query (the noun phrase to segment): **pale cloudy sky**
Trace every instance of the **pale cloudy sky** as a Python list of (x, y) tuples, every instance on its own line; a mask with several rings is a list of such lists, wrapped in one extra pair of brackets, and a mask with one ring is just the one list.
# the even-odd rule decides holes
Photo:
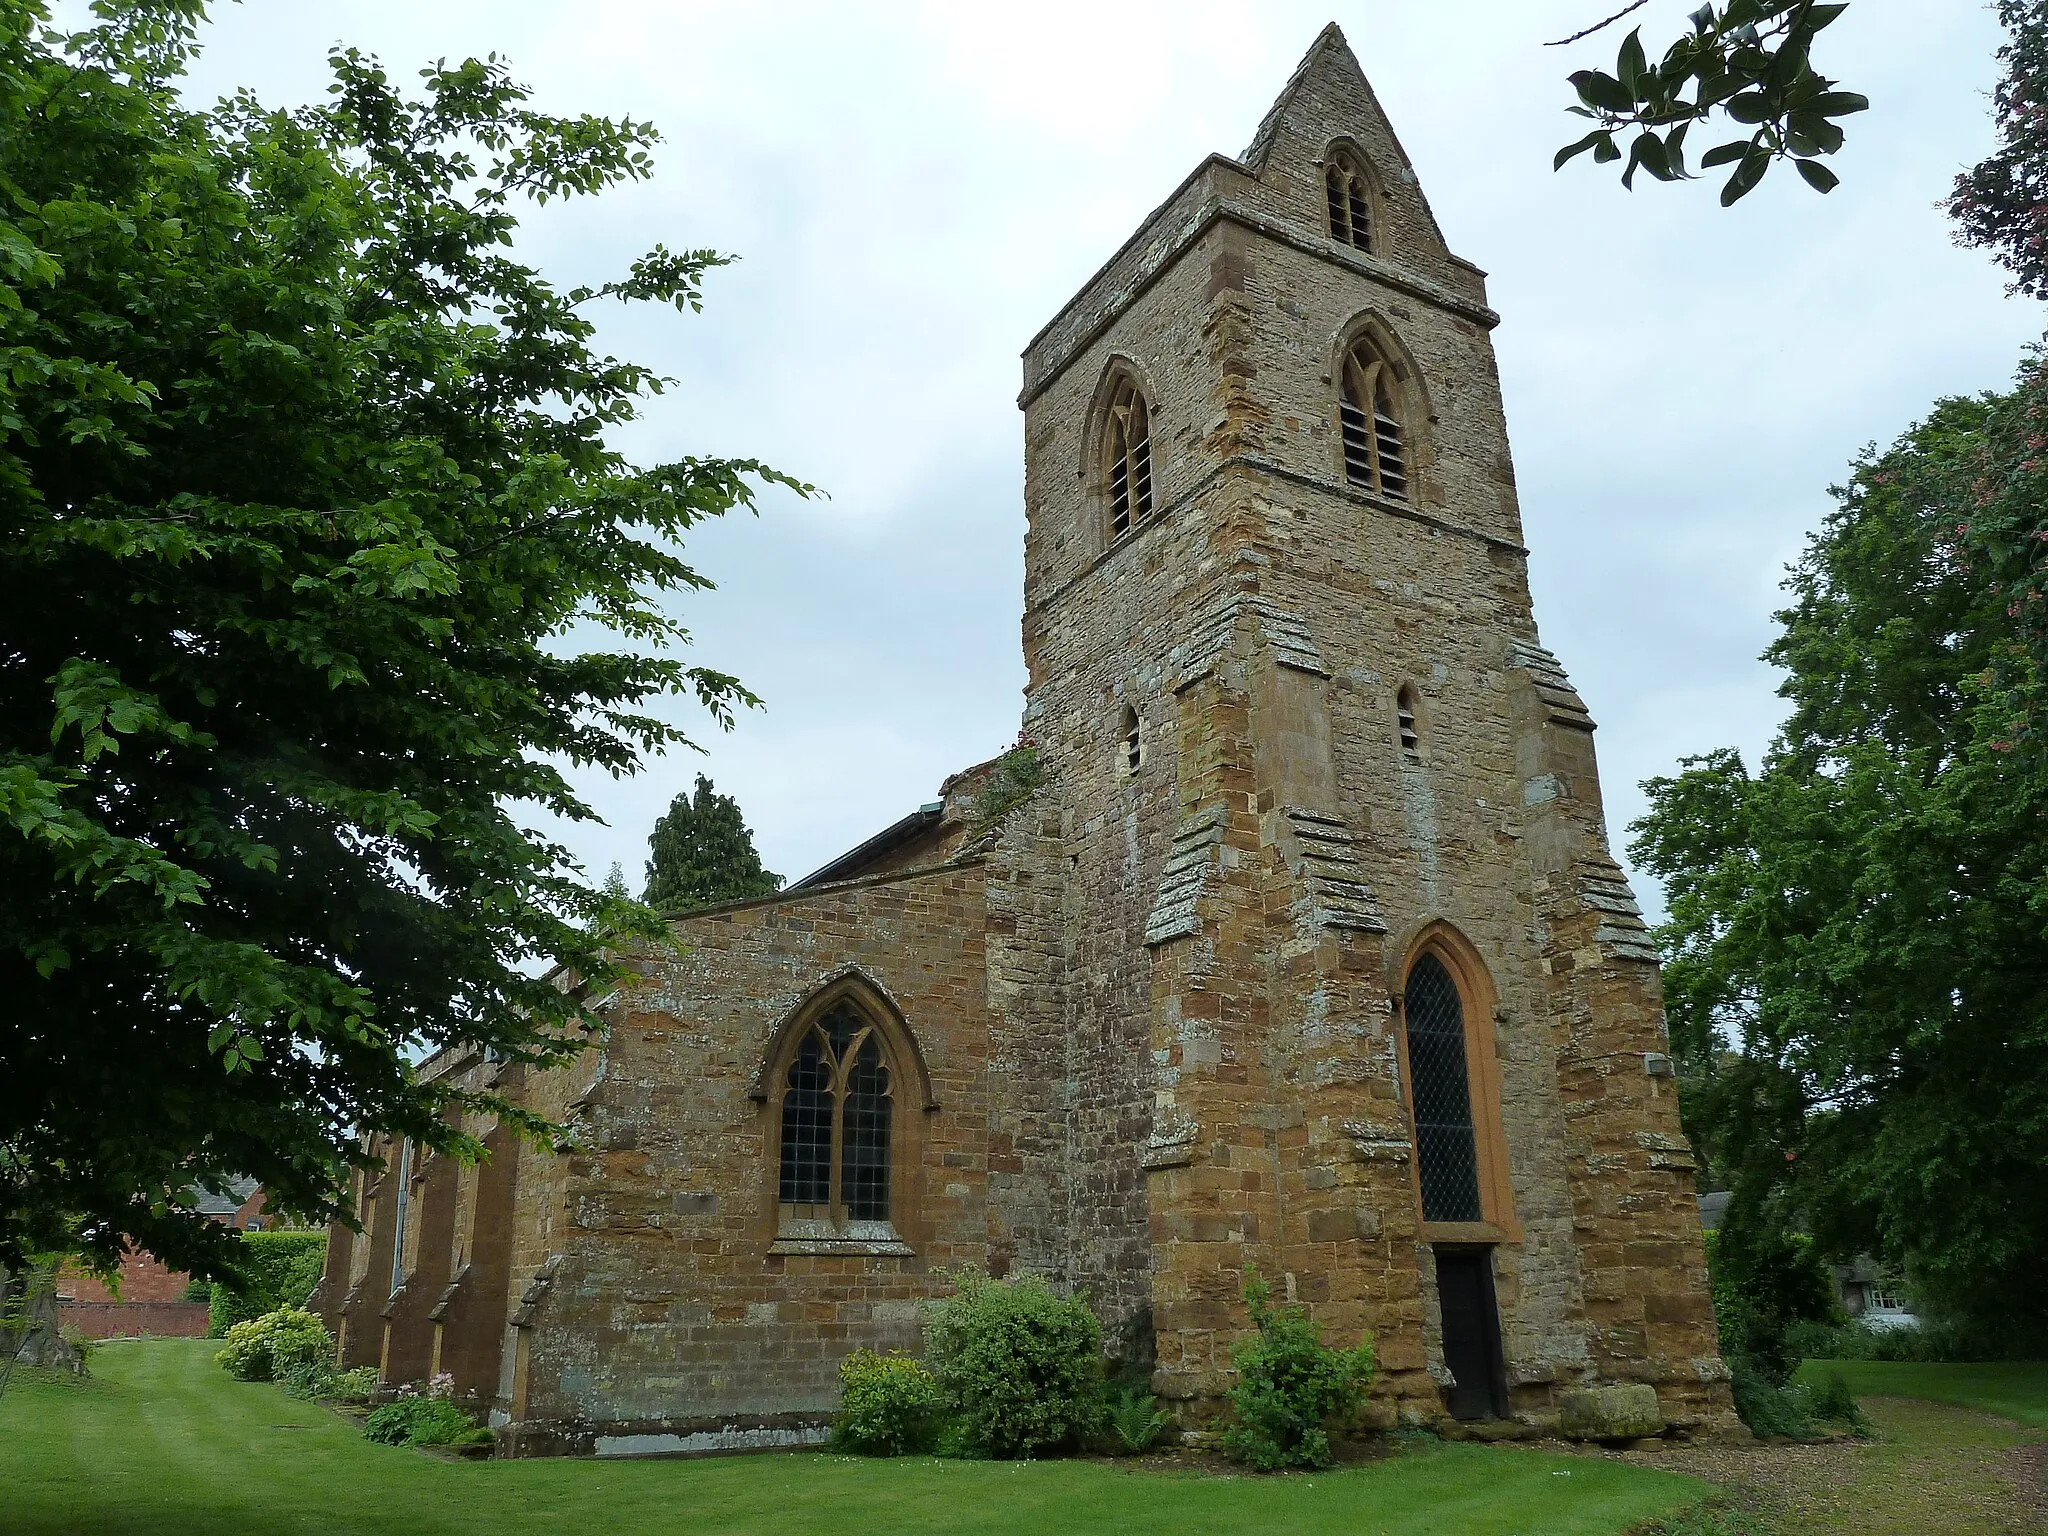
[[(1208, 151), (1238, 152), (1324, 22), (1340, 22), (1400, 133), (1453, 250), (1487, 268), (1541, 628), (1594, 711), (1614, 839), (1643, 804), (1636, 783), (1688, 753), (1733, 743), (1754, 759), (1780, 715), (1763, 649), (1783, 567), (1831, 504), (1825, 491), (1860, 447), (1895, 436), (1939, 395), (2000, 387), (2045, 321), (1982, 257), (1953, 249), (1938, 204), (1955, 173), (1988, 149), (1998, 27), (1978, 0), (1855, 0), (1816, 62), (1874, 101), (1836, 160), (1844, 185), (1822, 199), (1782, 169), (1732, 212), (1704, 185), (1622, 191), (1605, 168), (1549, 169), (1552, 150), (1576, 134), (1563, 74), (1611, 59), (1616, 39), (1541, 47), (1614, 8), (1607, 0), (1434, 0), (959, 4), (477, 0), (247, 0), (219, 7), (194, 84), (207, 95), (245, 84), (273, 104), (311, 99), (325, 86), (324, 49), (339, 39), (380, 55), (396, 78), (433, 59), (499, 51), (547, 110), (650, 118), (667, 136), (654, 181), (528, 219), (526, 252), (563, 283), (610, 277), (649, 245), (716, 246), (744, 259), (713, 278), (704, 316), (624, 312), (602, 340), (682, 380), (623, 441), (638, 459), (709, 453), (758, 456), (830, 490), (829, 501), (766, 497), (761, 516), (706, 529), (689, 553), (720, 589), (687, 604), (699, 661), (740, 674), (768, 706), (632, 780), (588, 785), (609, 826), (570, 829), (566, 839), (596, 875), (619, 859), (637, 884), (649, 824), (700, 769), (742, 801), (769, 866), (793, 879), (931, 798), (944, 775), (1006, 746), (1020, 719), (1021, 428), (1014, 404), (1022, 345)], [(1654, 53), (1682, 26), (1688, 0), (1654, 0), (1641, 16)]]

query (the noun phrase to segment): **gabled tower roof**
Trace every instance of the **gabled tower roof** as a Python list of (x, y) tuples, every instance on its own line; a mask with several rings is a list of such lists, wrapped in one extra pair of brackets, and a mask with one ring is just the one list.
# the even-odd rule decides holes
[(1266, 180), (1276, 148), (1318, 161), (1332, 135), (1352, 138), (1387, 169), (1397, 166), (1440, 245), (1444, 241), (1406, 153), (1341, 28), (1333, 20), (1322, 29), (1275, 100), (1239, 160), (1249, 170)]

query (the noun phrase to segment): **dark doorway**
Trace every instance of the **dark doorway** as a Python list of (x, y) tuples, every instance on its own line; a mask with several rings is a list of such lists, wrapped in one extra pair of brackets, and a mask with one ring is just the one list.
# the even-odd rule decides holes
[(1449, 1412), (1457, 1420), (1504, 1419), (1509, 1413), (1490, 1249), (1439, 1247), (1435, 1250), (1437, 1284), (1443, 1328), (1444, 1360), (1456, 1383), (1447, 1392)]

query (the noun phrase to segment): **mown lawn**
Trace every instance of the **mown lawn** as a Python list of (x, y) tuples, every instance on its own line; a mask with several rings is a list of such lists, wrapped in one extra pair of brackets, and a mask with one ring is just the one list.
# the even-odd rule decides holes
[(1365, 1468), (1282, 1478), (1146, 1472), (1092, 1462), (974, 1463), (789, 1454), (690, 1461), (550, 1461), (450, 1463), (369, 1443), (337, 1416), (262, 1385), (234, 1383), (210, 1361), (215, 1344), (169, 1340), (109, 1345), (97, 1354), (90, 1384), (19, 1383), (0, 1401), (0, 1532), (100, 1536), (268, 1536), (301, 1532), (340, 1536), (498, 1536), (589, 1531), (615, 1536), (772, 1532), (775, 1536), (1020, 1531), (1051, 1533), (1341, 1532), (1351, 1536), (1606, 1536), (1700, 1498), (1706, 1486), (1694, 1479), (1627, 1465), (1474, 1445), (1432, 1445)]
[(2009, 1362), (1967, 1364), (1810, 1360), (1803, 1365), (1799, 1380), (1816, 1384), (1838, 1371), (1857, 1396), (1885, 1396), (1923, 1399), (1977, 1410), (2035, 1427), (2048, 1427), (2048, 1362)]

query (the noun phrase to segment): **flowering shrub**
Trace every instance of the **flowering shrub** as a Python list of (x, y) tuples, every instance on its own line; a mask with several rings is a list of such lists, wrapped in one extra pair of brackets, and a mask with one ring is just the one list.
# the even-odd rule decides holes
[(452, 1402), (453, 1376), (444, 1373), (431, 1378), (423, 1388), (416, 1384), (401, 1387), (395, 1399), (370, 1413), (363, 1431), (372, 1442), (394, 1445), (439, 1446), (485, 1445), (492, 1442), (491, 1430), (477, 1426), (468, 1413)]
[(289, 1306), (234, 1325), (226, 1335), (225, 1346), (214, 1358), (240, 1381), (270, 1381), (307, 1367), (325, 1365), (332, 1357), (336, 1342), (313, 1313)]

